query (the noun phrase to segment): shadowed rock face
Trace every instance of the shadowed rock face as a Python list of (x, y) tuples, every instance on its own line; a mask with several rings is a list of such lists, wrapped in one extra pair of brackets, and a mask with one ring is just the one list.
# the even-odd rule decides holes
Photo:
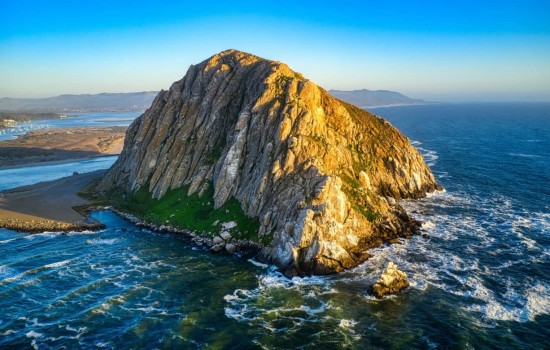
[(189, 185), (189, 194), (203, 192), (209, 185), (214, 187), (214, 204), (219, 208), (231, 197), (237, 198), (247, 216), (259, 218), (259, 238), (272, 237), (271, 242), (261, 250), (261, 257), (279, 266), (289, 274), (330, 274), (357, 265), (368, 257), (366, 250), (398, 236), (409, 236), (419, 227), (392, 198), (418, 198), (439, 187), (421, 156), (405, 137), (386, 121), (363, 110), (338, 100), (282, 63), (266, 60), (243, 52), (228, 50), (190, 68), (183, 79), (173, 84), (169, 91), (161, 91), (149, 109), (133, 123), (128, 130), (122, 155), (98, 187), (102, 190), (118, 187), (130, 192), (147, 185), (152, 196), (159, 198), (169, 189)]

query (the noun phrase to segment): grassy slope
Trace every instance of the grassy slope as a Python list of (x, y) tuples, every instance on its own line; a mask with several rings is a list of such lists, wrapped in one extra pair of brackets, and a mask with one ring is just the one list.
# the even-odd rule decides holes
[[(200, 197), (196, 194), (187, 197), (188, 186), (170, 190), (160, 199), (152, 199), (145, 185), (137, 191), (131, 194), (125, 194), (112, 192), (108, 195), (113, 205), (119, 209), (133, 214), (145, 221), (160, 225), (169, 225), (180, 228), (187, 229), (210, 236), (221, 231), (221, 223), (233, 221), (237, 222), (238, 228), (232, 231), (232, 237), (239, 239), (246, 239), (254, 241), (259, 241), (258, 235), (259, 223), (257, 219), (247, 217), (244, 213), (239, 202), (233, 197), (220, 208), (214, 209), (212, 186)], [(219, 224), (214, 225), (215, 221)]]

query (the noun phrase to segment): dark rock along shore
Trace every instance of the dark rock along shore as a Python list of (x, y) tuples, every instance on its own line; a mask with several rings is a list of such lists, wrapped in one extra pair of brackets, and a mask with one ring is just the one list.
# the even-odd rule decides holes
[(420, 154), (405, 137), (385, 120), (335, 98), (282, 63), (267, 60), (235, 50), (228, 50), (190, 68), (183, 79), (174, 83), (168, 91), (161, 91), (149, 109), (129, 127), (122, 154), (97, 188), (100, 192), (119, 188), (129, 193), (146, 185), (152, 197), (161, 198), (170, 189), (189, 186), (188, 194), (203, 194), (210, 185), (214, 187), (214, 206), (219, 208), (232, 197), (237, 198), (247, 216), (259, 219), (258, 238), (270, 237), (270, 243), (262, 245), (259, 258), (275, 264), (288, 274), (328, 274), (355, 266), (368, 258), (367, 250), (397, 237), (407, 237), (418, 232), (419, 224), (397, 204), (396, 199), (424, 197), (427, 193), (440, 188)]

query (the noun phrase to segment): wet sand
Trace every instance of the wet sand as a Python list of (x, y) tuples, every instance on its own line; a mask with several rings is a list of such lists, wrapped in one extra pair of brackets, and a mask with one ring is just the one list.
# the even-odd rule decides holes
[(86, 187), (90, 182), (103, 176), (106, 170), (101, 170), (94, 172), (71, 176), (48, 182), (43, 182), (28, 186), (21, 187), (0, 192), (0, 227), (3, 227), (27, 232), (62, 231), (90, 229), (96, 229), (102, 227), (97, 223), (89, 223), (84, 215), (76, 211), (73, 207), (88, 205), (92, 203), (77, 195), (79, 191)]

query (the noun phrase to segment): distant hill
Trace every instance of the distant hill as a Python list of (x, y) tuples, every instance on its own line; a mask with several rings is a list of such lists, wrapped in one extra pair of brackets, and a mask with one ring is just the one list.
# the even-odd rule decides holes
[(426, 103), (426, 101), (419, 99), (413, 99), (395, 91), (381, 90), (370, 90), (364, 89), (362, 90), (345, 91), (339, 90), (329, 90), (329, 93), (335, 97), (344, 101), (360, 107), (369, 107), (380, 106), (395, 105), (418, 104)]
[(41, 112), (87, 112), (110, 111), (143, 111), (149, 108), (154, 98), (158, 92), (150, 91), (146, 92), (118, 93), (83, 94), (79, 95), (73, 95), (69, 94), (46, 98), (0, 98), (0, 111), (9, 112), (17, 111), (18, 112), (28, 111)]
[[(56, 113), (73, 112), (125, 111), (143, 111), (150, 107), (151, 103), (158, 93), (155, 91), (148, 91), (146, 92), (116, 93), (84, 94), (77, 95), (71, 94), (66, 94), (54, 97), (44, 98), (0, 98), (0, 112), (52, 112)], [(370, 90), (364, 89), (362, 90), (345, 91), (339, 90), (330, 90), (329, 93), (339, 99), (360, 107), (367, 107), (393, 105), (420, 104), (427, 102), (420, 99), (413, 99), (397, 92), (385, 90)]]

